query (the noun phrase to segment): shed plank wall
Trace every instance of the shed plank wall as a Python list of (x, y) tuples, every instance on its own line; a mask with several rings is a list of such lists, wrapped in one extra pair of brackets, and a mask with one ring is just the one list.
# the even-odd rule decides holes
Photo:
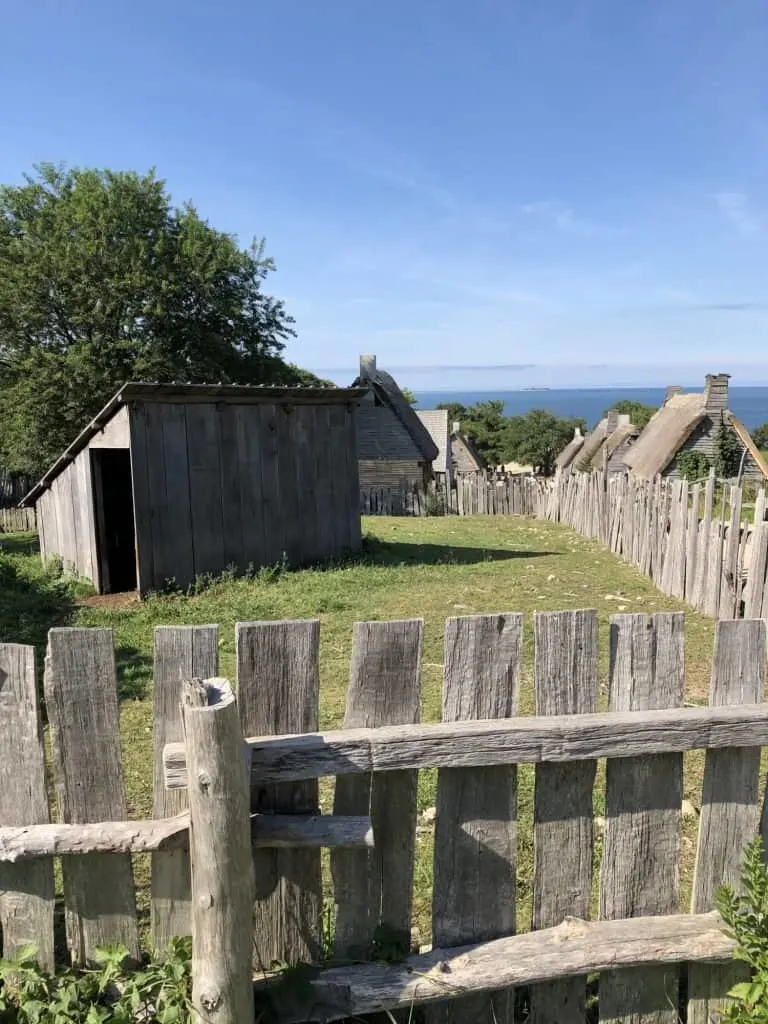
[(360, 487), (364, 490), (372, 488), (397, 488), (405, 486), (423, 486), (425, 477), (424, 463), (413, 460), (378, 460), (360, 460), (359, 469)]
[(36, 503), (36, 509), (40, 525), (42, 557), (46, 558), (57, 555), (62, 559), (65, 569), (98, 584), (94, 514), (91, 480), (90, 453), (87, 447), (57, 477)]
[(203, 572), (217, 573), (231, 563), (241, 568), (276, 564), (285, 558), (290, 565), (335, 556), (360, 545), (359, 503), (354, 411), (346, 406), (277, 403), (241, 404), (209, 402), (184, 405), (173, 403), (149, 403), (131, 406), (131, 441), (139, 558), (139, 586), (142, 592), (160, 587), (170, 578), (183, 587)]

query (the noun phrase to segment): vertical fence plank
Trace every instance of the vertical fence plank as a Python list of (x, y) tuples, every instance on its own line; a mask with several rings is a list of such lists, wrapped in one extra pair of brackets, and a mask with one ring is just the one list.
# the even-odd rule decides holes
[[(484, 941), (515, 933), (517, 768), (507, 766), (467, 769), (441, 769), (438, 774), (433, 887), (433, 944), (442, 948)], [(501, 718), (517, 715), (524, 616), (515, 613), (447, 619), (446, 623), (443, 704), (443, 721)], [(514, 1020), (511, 991), (444, 1002), (427, 1011), (429, 1024), (496, 1020), (500, 1024)]]
[(247, 1024), (255, 1019), (251, 956), (251, 908), (253, 901), (253, 868), (249, 806), (249, 776), (243, 755), (244, 743), (234, 696), (227, 679), (193, 680), (185, 682), (183, 716), (189, 784), (193, 944), (192, 977), (192, 1000), (200, 1019), (210, 1024)]
[[(706, 754), (701, 813), (691, 912), (702, 913), (713, 909), (717, 892), (723, 884), (737, 885), (743, 849), (757, 831), (760, 748), (709, 750)], [(709, 705), (716, 706), (763, 702), (765, 693), (766, 641), (766, 625), (763, 620), (722, 620), (717, 623)], [(722, 998), (740, 975), (741, 967), (737, 965), (690, 965), (688, 1024), (709, 1024), (723, 1006)]]
[[(345, 776), (337, 778), (334, 813), (341, 815), (371, 814), (375, 846), (374, 850), (333, 850), (331, 856), (336, 904), (335, 953), (339, 956), (366, 956), (378, 928), (383, 927), (408, 950), (410, 940), (418, 775), (416, 771), (377, 772), (374, 776)], [(352, 662), (344, 728), (367, 727), (417, 723), (420, 717), (421, 663), (423, 620), (405, 620), (384, 622), (358, 622), (354, 624)]]
[(755, 526), (752, 538), (750, 559), (745, 596), (744, 618), (749, 619), (758, 618), (767, 613), (762, 612), (763, 595), (768, 569), (768, 522), (761, 521)]
[[(163, 750), (167, 743), (184, 740), (181, 711), (182, 684), (193, 678), (212, 678), (218, 674), (218, 626), (195, 626), (156, 627), (154, 635), (153, 817), (160, 818), (174, 816), (188, 807), (186, 790), (167, 790), (165, 785), (163, 770)], [(164, 950), (174, 936), (191, 935), (190, 880), (189, 850), (177, 848), (152, 854), (151, 896), (152, 942), (155, 949)]]
[(685, 568), (685, 601), (693, 606), (695, 600), (695, 587), (698, 570), (697, 566), (698, 560), (699, 510), (701, 487), (697, 482), (693, 487), (691, 500), (687, 515), (687, 532)]
[[(13, 826), (47, 824), (50, 820), (45, 778), (45, 764), (41, 721), (37, 693), (34, 647), (14, 644), (0, 644), (0, 826)], [(40, 966), (53, 970), (54, 956), (53, 924), (54, 902), (53, 862), (50, 857), (15, 863), (0, 862), (0, 926), (3, 941), (0, 953), (9, 959), (25, 945), (35, 945)]]
[[(683, 759), (681, 754), (661, 754), (607, 761), (605, 826), (601, 878), (601, 917), (607, 920), (678, 913), (681, 810), (683, 791)], [(682, 706), (684, 686), (684, 614), (656, 614), (652, 619), (641, 614), (612, 617), (609, 711), (639, 711)], [(678, 972), (676, 968), (652, 967), (604, 972), (599, 979), (599, 1021), (626, 1024), (678, 1024)]]
[[(567, 915), (589, 919), (592, 878), (593, 837), (593, 788), (596, 762), (586, 761), (575, 764), (538, 764), (535, 771), (534, 826), (534, 890), (533, 927), (537, 929), (558, 925)], [(596, 712), (598, 692), (598, 632), (596, 610), (566, 612), (537, 613), (535, 617), (535, 675), (536, 709), (540, 715)], [(586, 978), (578, 977), (531, 988), (531, 1024), (583, 1024), (585, 1017)]]
[(741, 536), (742, 489), (734, 485), (730, 490), (730, 516), (724, 548), (719, 615), (722, 619), (732, 619), (738, 617), (738, 608), (740, 597), (740, 588), (739, 555)]
[[(236, 627), (238, 702), (243, 733), (247, 736), (313, 732), (319, 727), (319, 620), (238, 623)], [(319, 959), (322, 946), (322, 892), (320, 851), (315, 849), (262, 849), (254, 852), (256, 895), (254, 915), (254, 956), (257, 966), (268, 968), (276, 960), (292, 963)], [(318, 813), (318, 781), (260, 786), (251, 792), (252, 812)]]
[[(64, 823), (83, 823), (127, 819), (127, 809), (120, 752), (116, 673), (112, 629), (57, 628), (49, 631), (45, 673), (45, 697), (51, 732), (53, 761), (59, 817)], [(92, 853), (62, 859), (68, 942), (73, 959), (78, 962), (91, 961), (97, 947), (112, 944), (123, 944), (134, 958), (139, 958), (135, 895), (130, 855)]]

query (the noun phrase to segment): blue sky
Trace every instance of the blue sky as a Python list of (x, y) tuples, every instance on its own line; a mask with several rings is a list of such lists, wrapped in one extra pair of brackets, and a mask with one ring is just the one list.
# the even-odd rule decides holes
[[(736, 385), (768, 380), (768, 5), (762, 0), (545, 0), (541, 2), (430, 0), (261, 0), (257, 3), (102, 2), (4, 4), (0, 181), (15, 181), (38, 160), (138, 169), (156, 166), (177, 200), (191, 199), (214, 225), (248, 239), (263, 234), (278, 266), (269, 289), (285, 299), (300, 334), (287, 353), (295, 361), (345, 380), (361, 351), (370, 351), (416, 388), (631, 382), (654, 384), (729, 369)], [(435, 366), (521, 366), (541, 369), (436, 371)]]

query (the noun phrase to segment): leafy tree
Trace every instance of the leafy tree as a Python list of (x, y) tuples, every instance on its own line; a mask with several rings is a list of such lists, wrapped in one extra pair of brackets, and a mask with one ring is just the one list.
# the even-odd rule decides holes
[(404, 386), (400, 388), (402, 394), (405, 399), (410, 405), (415, 406), (418, 404), (418, 399), (410, 388)]
[(584, 419), (566, 419), (556, 416), (544, 409), (534, 409), (525, 416), (510, 418), (507, 434), (507, 444), (506, 449), (509, 457), (519, 462), (532, 465), (537, 473), (548, 476), (554, 472), (556, 457), (573, 437), (576, 428), (587, 429)]
[(739, 474), (743, 452), (743, 448), (735, 433), (721, 416), (715, 435), (715, 454), (714, 463), (717, 476), (724, 479), (731, 479)]
[[(628, 399), (624, 399), (614, 403), (611, 407), (619, 413), (629, 415), (631, 423), (641, 430), (646, 426), (650, 419), (657, 410), (655, 407)], [(603, 417), (607, 415), (608, 409), (603, 413)]]
[(496, 465), (504, 461), (506, 450), (505, 436), (508, 420), (503, 414), (504, 404), (502, 400), (490, 400), (466, 407), (458, 403), (447, 403), (439, 405), (438, 408), (448, 409), (450, 421), (459, 420), (462, 430), (470, 437), (479, 454), (489, 465)]
[(762, 450), (768, 450), (768, 421), (755, 429), (752, 433), (753, 440), (758, 448)]
[(215, 230), (188, 204), (174, 209), (163, 182), (154, 175), (91, 169), (66, 169), (43, 163), (19, 185), (0, 187), (0, 389), (0, 463), (13, 470), (38, 472), (58, 454), (125, 380), (244, 383), (305, 383), (315, 379), (280, 358), (286, 340), (293, 335), (293, 321), (280, 301), (262, 292), (263, 281), (274, 268), (261, 240), (242, 250), (234, 237)]

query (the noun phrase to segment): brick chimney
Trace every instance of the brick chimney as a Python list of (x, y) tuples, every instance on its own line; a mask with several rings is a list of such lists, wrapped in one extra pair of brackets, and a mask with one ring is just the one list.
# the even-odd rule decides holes
[(360, 364), (359, 377), (361, 381), (371, 380), (376, 374), (376, 355), (367, 354), (367, 355), (360, 355)]
[(611, 435), (619, 427), (619, 414), (617, 410), (612, 409), (607, 412), (607, 425), (606, 429), (607, 435)]
[(705, 381), (705, 404), (706, 412), (712, 417), (718, 417), (728, 408), (729, 386), (730, 375), (725, 373), (707, 374)]
[(673, 396), (681, 394), (683, 390), (681, 386), (671, 385), (666, 388), (664, 403), (665, 405)]

